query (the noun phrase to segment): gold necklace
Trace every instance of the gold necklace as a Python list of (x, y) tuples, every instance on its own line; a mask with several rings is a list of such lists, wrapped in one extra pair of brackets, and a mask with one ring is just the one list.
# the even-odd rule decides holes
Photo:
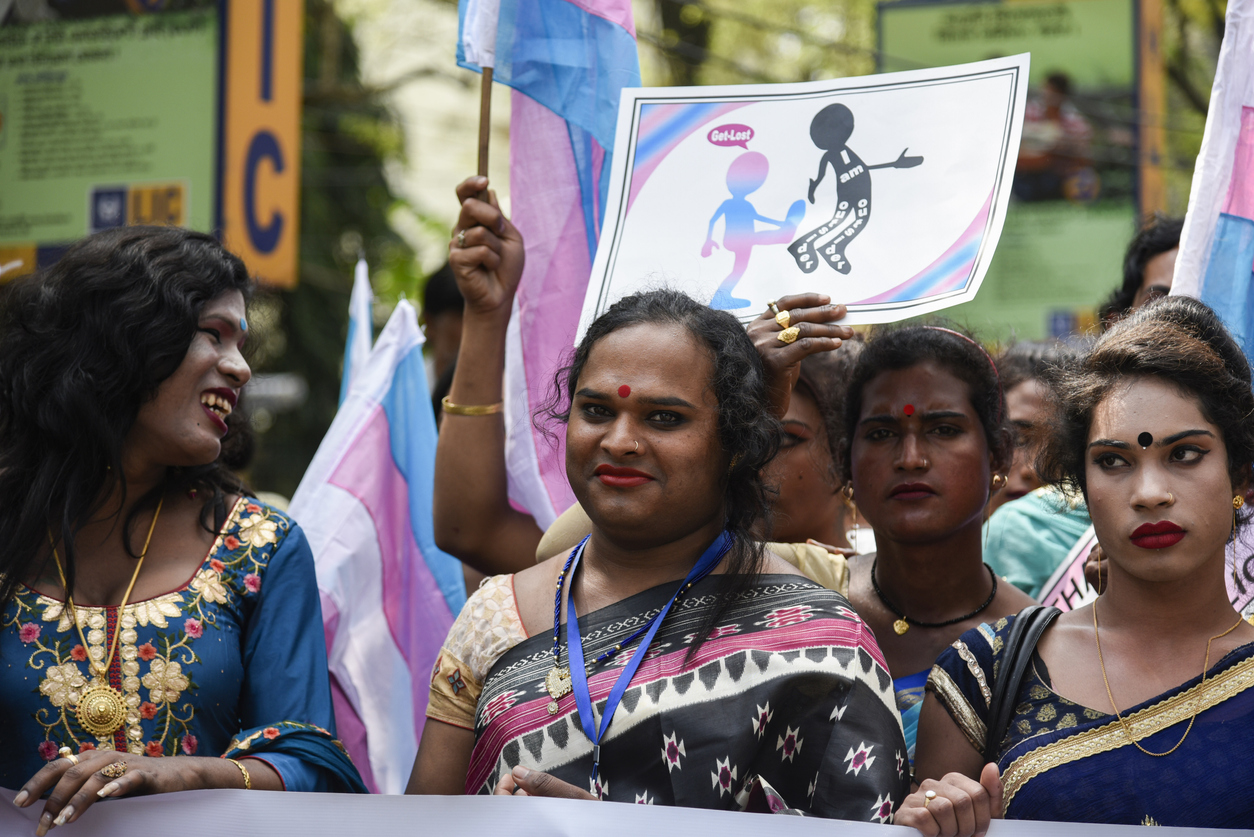
[[(1191, 731), (1197, 716), (1197, 711), (1195, 710), (1180, 740), (1168, 751), (1161, 753), (1152, 752), (1142, 747), (1133, 736), (1131, 731), (1116, 705), (1113, 696), (1107, 677), (1099, 636), (1096, 609), (1097, 601), (1092, 603), (1093, 622), (1096, 642), (1103, 679), (1110, 703), (1118, 721), (1134, 746), (1143, 753), (1156, 757), (1164, 757), (1172, 754), (1182, 745)], [(1233, 632), (1245, 620), (1240, 617), (1234, 625), (1222, 633), (1211, 637), (1208, 641), (1200, 683), (1198, 688), (1200, 693), (1206, 682), (1206, 675), (1209, 665), (1209, 655), (1212, 641), (1222, 638)]]
[[(98, 660), (89, 657), (88, 664), (93, 677), (90, 683), (84, 688), (76, 705), (75, 710), (79, 723), (86, 731), (99, 738), (110, 736), (123, 725), (127, 714), (123, 694), (107, 682), (107, 674), (116, 652), (122, 627), (119, 623), (116, 627), (108, 655), (102, 666)], [(118, 610), (120, 618), (128, 602), (146, 556), (163, 504), (163, 496), (159, 501), (148, 531), (144, 546), (131, 579)], [(77, 617), (76, 608), (50, 531), (49, 538), (55, 563), (66, 595), (70, 618), (75, 626), (86, 650), (90, 647)]]

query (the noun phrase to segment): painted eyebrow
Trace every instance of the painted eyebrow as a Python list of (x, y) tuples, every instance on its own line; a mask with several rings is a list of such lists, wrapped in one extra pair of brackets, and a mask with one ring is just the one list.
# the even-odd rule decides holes
[[(693, 405), (685, 400), (677, 397), (658, 397), (654, 398), (640, 398), (643, 403), (656, 406), (677, 407), (684, 407), (695, 409)], [(594, 400), (610, 400), (610, 395), (588, 388), (583, 388), (576, 392), (576, 397), (582, 397)]]
[(1157, 444), (1161, 446), (1171, 445), (1180, 440), (1192, 436), (1206, 436), (1214, 439), (1214, 434), (1207, 430), (1203, 429), (1190, 429), (1172, 435), (1161, 440)]
[[(953, 419), (968, 419), (964, 412), (943, 410), (944, 411), (931, 411), (918, 414), (922, 420)], [(888, 414), (883, 414), (868, 417), (860, 421), (859, 424), (881, 424), (898, 423), (899, 419), (896, 415)]]
[[(1193, 436), (1203, 436), (1214, 438), (1214, 434), (1205, 429), (1188, 429), (1156, 441), (1155, 446), (1168, 446), (1185, 438)], [(1099, 447), (1112, 447), (1131, 451), (1132, 445), (1121, 441), (1109, 439), (1098, 439), (1089, 444), (1088, 448)]]

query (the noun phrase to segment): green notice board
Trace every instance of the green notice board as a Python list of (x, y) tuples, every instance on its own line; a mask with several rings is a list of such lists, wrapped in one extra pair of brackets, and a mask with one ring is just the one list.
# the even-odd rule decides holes
[(62, 246), (99, 229), (131, 223), (174, 223), (205, 231), (213, 228), (218, 101), (218, 12), (211, 2), (203, 9), (147, 15), (112, 15), (94, 19), (0, 26), (0, 282), (29, 271)]
[[(1033, 109), (1043, 107), (1045, 78), (1063, 72), (1071, 85), (1066, 107), (1088, 127), (1081, 159), (1073, 167), (1084, 172), (1076, 181), (1083, 187), (1054, 198), (1013, 196), (999, 245), (976, 300), (945, 311), (946, 315), (979, 331), (988, 340), (1037, 339), (1084, 330), (1093, 324), (1095, 310), (1121, 280), (1122, 253), (1136, 229), (1136, 31), (1135, 0), (1003, 0), (999, 2), (935, 2), (931, 0), (901, 0), (878, 4), (880, 70), (889, 71), (956, 64), (1023, 52), (1031, 53), (1029, 120)], [(1031, 131), (1025, 122), (1025, 144)]]

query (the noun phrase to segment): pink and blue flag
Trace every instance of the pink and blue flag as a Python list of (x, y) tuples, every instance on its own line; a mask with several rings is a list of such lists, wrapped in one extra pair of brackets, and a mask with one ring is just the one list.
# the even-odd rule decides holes
[(461, 563), (435, 547), (432, 514), (436, 429), (422, 355), (423, 338), (413, 306), (401, 300), (362, 368), (354, 372), (347, 396), (293, 498), (290, 512), (306, 533), (314, 553), (326, 632), (338, 733), (373, 792), (401, 793), (406, 785), (425, 719), (430, 674), (441, 644), (466, 599)]
[[(1199, 298), (1216, 311), (1240, 343), (1247, 357), (1254, 358), (1254, 0), (1229, 0), (1224, 33), (1202, 144), (1197, 160), (1171, 293)], [(1242, 613), (1254, 619), (1254, 536), (1247, 529), (1228, 546), (1226, 557), (1230, 571), (1224, 574), (1231, 602)]]
[(575, 501), (565, 475), (562, 433), (552, 441), (533, 426), (531, 415), (547, 400), (555, 374), (571, 353), (599, 234), (609, 183), (609, 171), (621, 89), (641, 84), (631, 0), (460, 0), (457, 63), (475, 71), (494, 62), (494, 79), (511, 87), (510, 192), (514, 221), (526, 240), (526, 268), (515, 300), (508, 341), (505, 386), (508, 467), (511, 499), (545, 527)]
[(1171, 293), (1193, 296), (1207, 303), (1223, 318), (1241, 344), (1247, 356), (1254, 357), (1254, 0), (1229, 0), (1224, 34), (1202, 144), (1197, 160)]

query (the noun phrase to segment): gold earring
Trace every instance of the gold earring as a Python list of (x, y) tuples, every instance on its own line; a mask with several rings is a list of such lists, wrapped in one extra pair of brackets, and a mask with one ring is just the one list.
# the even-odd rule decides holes
[(855, 551), (858, 549), (858, 542), (860, 538), (860, 527), (854, 495), (854, 490), (851, 483), (847, 483), (842, 489), (842, 494), (844, 495), (846, 503), (851, 510), (853, 525), (854, 541), (851, 545)]
[(999, 490), (1005, 486), (1008, 480), (1007, 475), (995, 474), (992, 477), (991, 485), (994, 490)]
[[(1233, 510), (1232, 532), (1229, 538), (1235, 541), (1236, 535), (1236, 528), (1238, 520), (1238, 511), (1246, 504), (1243, 495), (1235, 495), (1232, 502)], [(1233, 594), (1239, 594), (1243, 588), (1238, 579), (1237, 563), (1240, 557), (1234, 553), (1233, 558), (1232, 572), (1233, 582)]]
[(744, 456), (740, 453), (736, 453), (731, 459), (729, 465), (728, 472), (729, 476), (736, 468)]

